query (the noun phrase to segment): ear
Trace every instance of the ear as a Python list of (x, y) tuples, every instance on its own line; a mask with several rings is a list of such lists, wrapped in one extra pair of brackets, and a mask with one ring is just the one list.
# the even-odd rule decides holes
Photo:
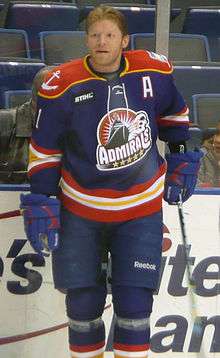
[(123, 37), (122, 41), (122, 45), (123, 49), (127, 48), (129, 43), (129, 35), (127, 35)]

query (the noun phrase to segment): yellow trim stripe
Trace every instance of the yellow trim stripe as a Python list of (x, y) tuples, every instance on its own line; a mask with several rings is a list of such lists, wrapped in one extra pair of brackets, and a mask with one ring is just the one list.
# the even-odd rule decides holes
[(104, 347), (99, 349), (98, 350), (86, 352), (77, 352), (70, 350), (71, 356), (73, 358), (93, 358), (91, 357), (96, 358), (103, 357), (104, 353)]
[(120, 73), (120, 77), (124, 76), (128, 71), (129, 69), (129, 62), (127, 58), (125, 57), (124, 56), (125, 60), (125, 69)]
[(117, 358), (147, 358), (148, 356), (148, 351), (132, 352), (117, 350), (114, 349), (114, 357)]
[[(81, 358), (81, 356), (79, 356), (78, 352), (74, 353), (74, 351), (71, 355), (71, 358)], [(94, 356), (92, 357), (95, 358), (104, 358), (104, 350), (103, 353), (99, 354), (97, 354)]]
[(86, 69), (93, 77), (91, 78), (89, 77), (85, 79), (81, 80), (75, 81), (68, 85), (63, 91), (56, 95), (52, 96), (53, 95), (49, 96), (45, 95), (39, 92), (38, 93), (39, 96), (43, 98), (49, 98), (47, 99), (53, 98), (57, 98), (61, 96), (64, 93), (71, 87), (77, 84), (86, 82), (91, 80), (95, 80), (108, 81), (104, 78), (100, 77), (91, 71), (91, 70), (87, 64), (87, 62), (86, 61), (89, 55), (86, 55), (83, 60), (83, 63)]
[(57, 156), (55, 157), (60, 157), (62, 156), (62, 152), (57, 150), (58, 151), (50, 154), (45, 154), (36, 150), (32, 145), (31, 143), (29, 146), (29, 151), (34, 157), (39, 158), (47, 158)]
[(127, 73), (122, 73), (121, 76), (123, 75), (123, 76), (127, 74), (133, 73), (137, 72), (135, 73), (142, 72), (156, 72), (164, 74), (171, 74), (173, 71), (173, 69), (169, 70), (171, 71), (164, 71), (156, 69), (149, 68), (145, 68), (145, 69), (132, 70), (125, 72)]
[(108, 81), (103, 77), (99, 76), (94, 72), (91, 70), (87, 63), (87, 59), (89, 56), (89, 54), (85, 56), (83, 62), (83, 63), (87, 71), (92, 75), (94, 79), (98, 79), (104, 81)]
[(61, 159), (56, 157), (49, 157), (51, 158), (43, 159), (35, 159), (34, 161), (30, 161), (28, 167), (28, 171), (30, 171), (30, 170), (43, 164), (52, 163), (60, 163), (61, 161)]
[(81, 83), (92, 80), (97, 79), (95, 78), (86, 78), (86, 79), (73, 82), (64, 89), (63, 91), (56, 95), (52, 96), (53, 95), (49, 96), (45, 95), (39, 92), (38, 93), (39, 96), (43, 98), (48, 98), (48, 99), (52, 98), (52, 99), (60, 97), (63, 93), (64, 93), (71, 87), (76, 84)]
[(35, 150), (33, 146), (30, 143), (29, 150), (29, 160), (28, 171), (29, 171), (33, 168), (48, 162), (48, 163), (55, 162), (61, 162), (62, 153), (59, 152), (51, 154), (44, 154)]
[[(39, 90), (38, 94), (40, 97), (50, 99), (54, 99), (59, 97), (64, 93), (71, 87), (77, 84), (82, 83), (93, 80), (95, 80), (108, 81), (104, 78), (99, 76), (93, 72), (92, 71), (87, 64), (86, 59), (87, 59), (89, 55), (86, 55), (83, 60), (83, 63), (86, 69), (92, 76), (82, 80), (75, 81), (68, 85), (63, 91), (56, 95), (48, 95), (42, 94)], [(122, 77), (126, 75), (126, 74), (144, 72), (155, 72), (165, 74), (170, 74), (174, 71), (172, 67), (170, 71), (165, 71), (157, 69), (149, 68), (140, 69), (136, 70), (129, 70), (129, 63), (126, 57), (125, 58), (125, 64), (126, 62), (125, 68), (123, 72), (121, 72), (120, 77)]]
[(157, 180), (152, 186), (145, 191), (141, 193), (123, 197), (118, 198), (114, 198), (98, 197), (84, 194), (72, 188), (65, 182), (63, 178), (61, 180), (61, 188), (64, 194), (76, 201), (86, 206), (99, 209), (108, 210), (117, 210), (126, 209), (130, 207), (136, 206), (151, 200), (157, 197), (162, 193), (164, 184), (164, 175), (157, 179)]

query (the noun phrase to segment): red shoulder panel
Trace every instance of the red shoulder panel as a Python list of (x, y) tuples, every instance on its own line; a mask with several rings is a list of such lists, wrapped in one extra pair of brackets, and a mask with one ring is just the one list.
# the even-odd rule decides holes
[(127, 61), (127, 67), (125, 73), (143, 71), (145, 70), (166, 73), (172, 73), (173, 69), (172, 65), (167, 58), (163, 55), (157, 54), (153, 52), (142, 50), (130, 50), (132, 51), (128, 51), (124, 52), (124, 55)]
[(85, 58), (83, 59), (79, 59), (73, 60), (64, 64), (59, 65), (51, 70), (44, 81), (38, 93), (39, 96), (47, 98), (54, 98), (58, 97), (64, 93), (67, 89), (75, 84), (95, 78), (95, 76), (90, 72), (88, 68), (85, 64)]

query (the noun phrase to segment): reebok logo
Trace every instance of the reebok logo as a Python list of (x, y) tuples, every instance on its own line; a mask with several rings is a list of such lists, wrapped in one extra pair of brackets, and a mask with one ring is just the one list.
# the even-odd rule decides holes
[(155, 264), (151, 264), (147, 262), (146, 263), (137, 261), (134, 262), (134, 267), (137, 268), (147, 270), (151, 270), (156, 271), (156, 266)]
[(94, 92), (87, 92), (89, 93), (84, 93), (80, 95), (74, 97), (74, 103), (77, 104), (82, 102), (89, 101), (94, 99)]

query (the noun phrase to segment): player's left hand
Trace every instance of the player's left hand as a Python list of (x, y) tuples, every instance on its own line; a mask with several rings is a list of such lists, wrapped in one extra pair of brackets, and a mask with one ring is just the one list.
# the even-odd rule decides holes
[(23, 212), (24, 226), (26, 235), (30, 243), (33, 248), (39, 255), (44, 256), (49, 256), (49, 252), (54, 250), (58, 248), (59, 240), (60, 218), (60, 201), (55, 198), (50, 198), (45, 195), (37, 194), (29, 193), (31, 194), (21, 194), (20, 198), (21, 202), (20, 207)]
[(170, 153), (165, 156), (167, 163), (167, 171), (165, 179), (164, 196), (164, 200), (172, 205), (176, 205), (180, 200), (184, 202), (193, 194), (196, 184), (197, 180), (197, 176), (200, 165), (200, 161), (203, 156), (203, 152), (199, 150), (195, 151), (188, 151), (184, 153)]

